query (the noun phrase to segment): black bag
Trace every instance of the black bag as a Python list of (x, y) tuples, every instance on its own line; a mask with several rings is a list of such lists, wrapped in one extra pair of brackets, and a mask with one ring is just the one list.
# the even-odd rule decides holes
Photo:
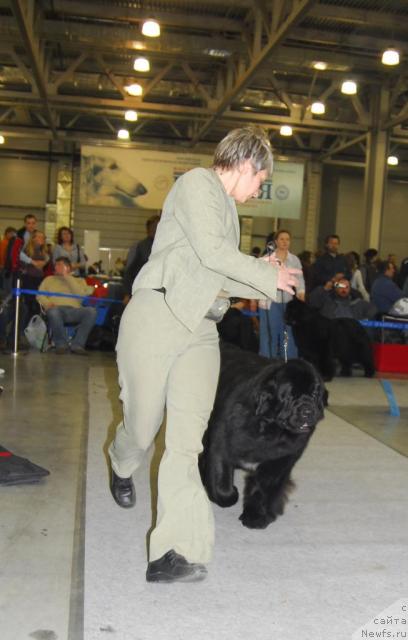
[(27, 459), (15, 455), (0, 445), (0, 485), (9, 485), (30, 484), (38, 482), (45, 476), (49, 475), (49, 471), (33, 463)]

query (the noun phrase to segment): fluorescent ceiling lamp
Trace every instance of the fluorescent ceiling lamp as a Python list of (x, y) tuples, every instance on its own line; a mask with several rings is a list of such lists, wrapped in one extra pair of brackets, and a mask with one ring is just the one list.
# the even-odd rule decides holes
[(120, 129), (117, 134), (118, 139), (124, 140), (128, 140), (130, 136), (129, 131), (126, 129)]
[(328, 65), (327, 64), (326, 62), (322, 61), (317, 61), (313, 63), (313, 68), (317, 70), (326, 70)]
[(320, 115), (325, 113), (325, 104), (319, 101), (315, 101), (317, 102), (312, 103), (311, 107), (311, 111), (313, 114)]
[(148, 20), (143, 23), (142, 27), (142, 31), (143, 35), (150, 37), (156, 37), (160, 36), (160, 26), (158, 22), (154, 20)]
[(348, 95), (355, 95), (357, 92), (357, 85), (355, 81), (351, 80), (347, 80), (342, 83), (341, 90), (342, 93)]
[(5, 137), (2, 135), (0, 135), (0, 144), (4, 144), (5, 142)]
[(132, 96), (141, 96), (143, 92), (143, 89), (141, 85), (137, 83), (132, 84), (124, 87), (127, 92)]
[(396, 166), (399, 164), (399, 160), (397, 156), (390, 155), (387, 159), (387, 164), (391, 166)]
[(292, 127), (289, 125), (282, 125), (280, 129), (280, 135), (285, 136), (291, 136), (293, 133)]
[(150, 64), (148, 59), (146, 58), (140, 57), (135, 59), (133, 67), (135, 71), (144, 72), (146, 72), (150, 70)]
[(132, 110), (127, 110), (125, 113), (125, 120), (131, 122), (136, 122), (138, 119), (138, 115), (136, 111)]
[(391, 66), (398, 65), (400, 61), (399, 51), (390, 48), (390, 49), (385, 50), (382, 55), (382, 63), (385, 65)]

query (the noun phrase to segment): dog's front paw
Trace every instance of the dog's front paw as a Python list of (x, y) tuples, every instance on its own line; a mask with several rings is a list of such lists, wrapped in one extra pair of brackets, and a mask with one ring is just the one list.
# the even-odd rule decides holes
[(258, 513), (249, 509), (245, 509), (239, 518), (244, 526), (254, 529), (264, 529), (272, 522), (277, 518), (269, 516), (264, 513)]
[(226, 508), (235, 505), (239, 498), (239, 494), (237, 488), (233, 486), (231, 492), (225, 492), (219, 491), (216, 493), (209, 496), (211, 500), (221, 507)]

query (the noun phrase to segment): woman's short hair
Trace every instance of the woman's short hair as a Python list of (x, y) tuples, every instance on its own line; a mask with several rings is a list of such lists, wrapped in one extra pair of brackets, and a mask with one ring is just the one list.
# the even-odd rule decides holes
[(70, 234), (70, 240), (72, 244), (74, 241), (74, 235), (73, 230), (65, 226), (63, 226), (59, 228), (57, 234), (57, 244), (61, 245), (63, 242), (62, 235), (63, 231), (68, 231)]
[(255, 171), (267, 170), (268, 174), (272, 172), (273, 164), (273, 157), (271, 145), (268, 137), (266, 133), (262, 128), (255, 126), (249, 126), (230, 131), (220, 142), (215, 150), (214, 159), (214, 167), (226, 169), (236, 168), (249, 159)]

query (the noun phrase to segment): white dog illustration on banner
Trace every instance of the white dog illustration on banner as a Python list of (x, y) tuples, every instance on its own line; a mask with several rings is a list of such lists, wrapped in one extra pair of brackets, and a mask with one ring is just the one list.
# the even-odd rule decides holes
[(87, 205), (93, 205), (117, 207), (131, 207), (138, 206), (137, 198), (147, 193), (146, 187), (136, 178), (127, 172), (127, 170), (120, 166), (114, 158), (94, 155), (82, 155), (81, 168), (81, 190), (80, 195), (81, 203)]

